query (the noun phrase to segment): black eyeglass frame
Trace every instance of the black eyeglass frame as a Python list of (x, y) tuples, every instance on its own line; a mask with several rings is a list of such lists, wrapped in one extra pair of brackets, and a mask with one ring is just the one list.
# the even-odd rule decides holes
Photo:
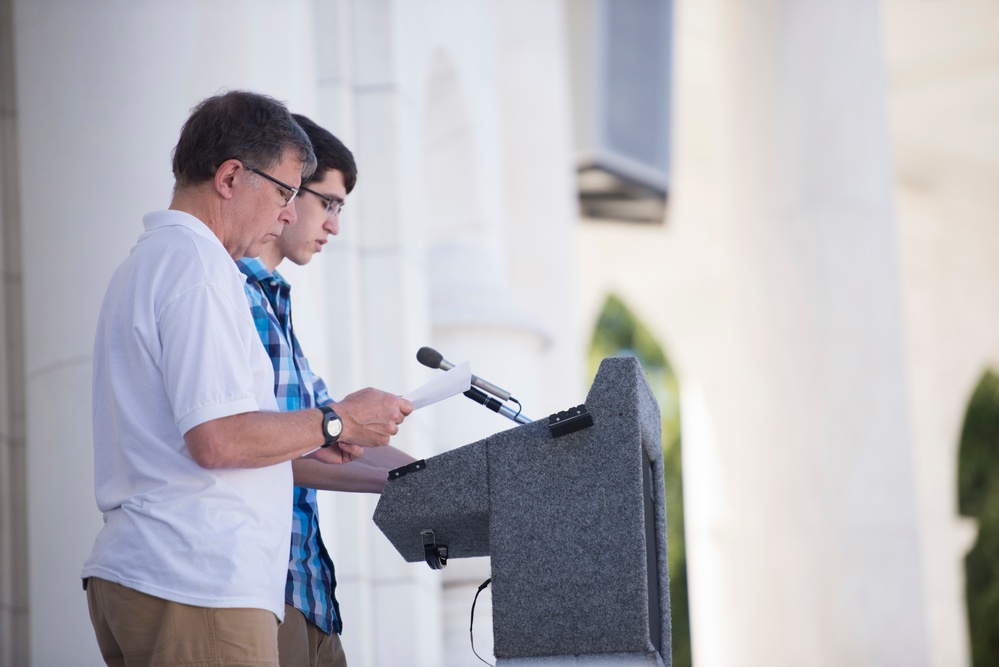
[(282, 207), (287, 207), (292, 203), (299, 192), (300, 188), (293, 187), (256, 168), (244, 163), (243, 164), (244, 167), (258, 175), (261, 176), (275, 184), (281, 188), (290, 192), (291, 194), (285, 197), (285, 201)]
[(303, 185), (300, 190), (310, 193), (326, 202), (325, 213), (327, 216), (331, 218), (339, 214), (345, 204), (345, 201), (337, 198), (324, 195), (309, 188)]

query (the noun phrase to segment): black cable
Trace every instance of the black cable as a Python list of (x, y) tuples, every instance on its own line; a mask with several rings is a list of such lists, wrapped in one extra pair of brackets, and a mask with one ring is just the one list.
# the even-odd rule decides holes
[(479, 595), (491, 582), (491, 578), (487, 578), (479, 587), (474, 597), (471, 609), (469, 633), (470, 633), (470, 642), (472, 650), (476, 657), (485, 664), (490, 665), (490, 667), (496, 667), (493, 664), (486, 661), (475, 651), (474, 644), (474, 637), (472, 630), (474, 622), (474, 611), (477, 599)]

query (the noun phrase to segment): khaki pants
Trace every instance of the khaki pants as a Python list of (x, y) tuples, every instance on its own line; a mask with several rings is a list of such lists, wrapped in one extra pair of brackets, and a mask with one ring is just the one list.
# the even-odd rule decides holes
[(285, 605), (285, 618), (278, 631), (280, 667), (347, 667), (347, 662), (338, 634), (328, 635), (306, 619), (302, 612), (290, 605)]
[(105, 580), (90, 577), (86, 585), (89, 611), (103, 658), (109, 667), (179, 667), (196, 665), (200, 667), (278, 667), (277, 636), (278, 620), (272, 612), (260, 609), (232, 608), (204, 608), (163, 600)]

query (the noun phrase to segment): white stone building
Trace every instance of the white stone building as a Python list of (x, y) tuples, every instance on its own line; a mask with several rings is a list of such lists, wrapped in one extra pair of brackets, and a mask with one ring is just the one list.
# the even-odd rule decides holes
[[(976, 533), (956, 512), (957, 442), (969, 394), (984, 370), (999, 367), (999, 11), (994, 0), (846, 0), (676, 0), (673, 17), (672, 152), (665, 222), (644, 225), (578, 219), (573, 125), (584, 115), (570, 97), (570, 16), (591, 0), (178, 0), (0, 0), (0, 313), (0, 666), (100, 665), (78, 576), (101, 520), (94, 504), (90, 414), (90, 345), (106, 280), (139, 235), (141, 214), (169, 203), (171, 150), (191, 106), (222, 88), (248, 88), (273, 95), (334, 131), (355, 151), (362, 175), (343, 217), (343, 233), (310, 267), (286, 271), (295, 287), (296, 324), (314, 365), (338, 394), (369, 384), (403, 393), (431, 376), (413, 357), (427, 343), (516, 393), (534, 419), (582, 401), (584, 345), (606, 295), (618, 293), (659, 336), (679, 375), (682, 393), (687, 538), (694, 659), (699, 667), (775, 665), (969, 666), (962, 560)], [(486, 560), (454, 561), (442, 574), (401, 560), (369, 521), (375, 499), (326, 495), (322, 513), (339, 575), (349, 658), (354, 666), (451, 667), (479, 664), (468, 648), (468, 609), (476, 586), (489, 574)], [(511, 425), (469, 402), (455, 400), (413, 415), (398, 445), (426, 457)], [(489, 652), (488, 596), (476, 609), (476, 648)]]

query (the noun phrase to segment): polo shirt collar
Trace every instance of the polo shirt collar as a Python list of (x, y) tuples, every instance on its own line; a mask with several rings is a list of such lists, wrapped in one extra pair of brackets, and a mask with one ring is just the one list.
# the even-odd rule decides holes
[(210, 228), (199, 219), (188, 213), (176, 210), (162, 210), (150, 212), (143, 216), (144, 231), (150, 232), (162, 228), (172, 226), (181, 226), (214, 242), (224, 249), (221, 241)]

